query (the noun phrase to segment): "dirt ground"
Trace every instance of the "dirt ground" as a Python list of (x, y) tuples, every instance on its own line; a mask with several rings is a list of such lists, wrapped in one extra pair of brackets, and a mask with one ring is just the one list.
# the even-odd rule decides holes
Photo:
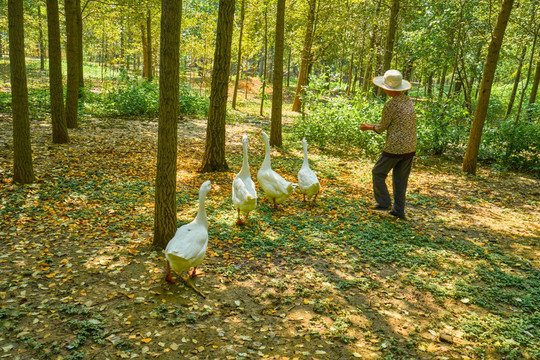
[[(230, 202), (230, 183), (240, 167), (240, 134), (248, 132), (253, 175), (263, 157), (262, 143), (252, 134), (260, 127), (260, 121), (227, 124), (227, 152), (231, 171), (213, 174), (197, 174), (204, 147), (205, 121), (190, 118), (179, 124), (178, 176), (179, 224), (187, 223), (195, 216), (198, 185), (209, 178), (215, 186), (208, 199), (210, 230), (209, 250), (201, 268), (206, 274), (192, 281), (205, 298), (183, 285), (165, 283), (165, 265), (162, 251), (152, 248), (153, 190), (156, 163), (157, 123), (153, 121), (82, 119), (79, 129), (70, 131), (70, 145), (52, 145), (49, 124), (44, 121), (30, 124), (37, 184), (22, 186), (11, 183), (12, 161), (11, 119), (3, 115), (0, 119), (0, 274), (0, 323), (0, 358), (19, 359), (263, 359), (450, 359), (503, 358), (495, 344), (487, 344), (480, 353), (460, 323), (471, 316), (491, 317), (490, 310), (461, 298), (437, 296), (403, 280), (413, 271), (397, 262), (374, 263), (363, 259), (362, 250), (338, 238), (346, 233), (351, 214), (366, 222), (384, 225), (383, 233), (399, 227), (400, 234), (461, 241), (487, 249), (488, 244), (538, 270), (540, 227), (540, 181), (520, 174), (497, 174), (481, 166), (477, 177), (464, 176), (455, 163), (435, 159), (417, 158), (409, 189), (408, 221), (404, 222), (369, 209), (371, 160), (327, 155), (314, 148), (310, 150), (324, 189), (317, 204), (309, 205), (295, 195), (275, 213), (262, 198), (247, 228), (235, 227), (235, 214)], [(277, 241), (309, 228), (321, 246), (315, 250), (298, 247), (264, 250), (263, 245), (251, 244), (245, 239), (262, 235)], [(300, 146), (271, 152), (288, 180), (295, 180), (286, 157), (296, 157), (301, 164)], [(475, 260), (448, 252), (439, 269), (415, 269), (417, 275), (435, 279), (447, 262), (462, 262), (465, 270)], [(329, 226), (314, 227), (302, 218), (324, 222)], [(300, 219), (280, 226), (286, 217)]]

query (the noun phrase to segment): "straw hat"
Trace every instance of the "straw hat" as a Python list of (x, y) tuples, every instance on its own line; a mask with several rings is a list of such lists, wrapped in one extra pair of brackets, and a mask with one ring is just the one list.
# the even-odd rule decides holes
[(397, 70), (389, 70), (385, 72), (384, 76), (378, 76), (372, 79), (373, 84), (381, 88), (392, 91), (404, 91), (408, 90), (412, 87), (411, 83), (403, 79), (402, 73)]

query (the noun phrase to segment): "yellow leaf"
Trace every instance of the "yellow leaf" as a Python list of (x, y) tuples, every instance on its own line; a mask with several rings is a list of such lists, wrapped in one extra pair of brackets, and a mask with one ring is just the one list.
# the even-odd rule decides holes
[(128, 294), (127, 297), (131, 299), (134, 298), (134, 294)]
[(142, 340), (141, 338), (141, 342), (146, 343), (148, 343), (153, 339), (149, 338), (143, 338)]
[(46, 275), (47, 278), (51, 278), (55, 276), (57, 274), (55, 273), (51, 273)]

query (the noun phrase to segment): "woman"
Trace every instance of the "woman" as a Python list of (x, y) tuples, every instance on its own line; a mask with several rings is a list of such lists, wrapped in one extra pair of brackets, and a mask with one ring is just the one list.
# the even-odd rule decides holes
[[(390, 210), (390, 214), (405, 220), (405, 199), (408, 180), (417, 143), (416, 118), (413, 101), (403, 93), (411, 88), (411, 84), (403, 78), (401, 73), (396, 70), (387, 70), (384, 75), (373, 78), (372, 82), (386, 92), (391, 99), (385, 105), (382, 112), (380, 124), (360, 124), (361, 131), (372, 130), (378, 133), (386, 132), (386, 142), (383, 150), (372, 170), (374, 195), (376, 203), (374, 210)], [(385, 181), (391, 169), (392, 171), (394, 204), (392, 203)]]

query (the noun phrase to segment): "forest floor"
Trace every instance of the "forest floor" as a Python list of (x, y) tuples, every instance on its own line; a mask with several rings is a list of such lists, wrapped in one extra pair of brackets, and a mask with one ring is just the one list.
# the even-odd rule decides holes
[[(36, 184), (21, 187), (11, 182), (13, 149), (11, 117), (0, 116), (0, 358), (19, 359), (181, 359), (460, 359), (539, 358), (540, 304), (540, 181), (518, 173), (496, 173), (481, 165), (476, 177), (462, 174), (459, 164), (436, 158), (416, 157), (408, 194), (407, 221), (372, 210), (371, 169), (374, 161), (355, 154), (336, 154), (310, 147), (310, 162), (322, 182), (322, 191), (315, 204), (304, 202), (296, 194), (274, 211), (260, 193), (259, 203), (246, 226), (238, 227), (231, 200), (231, 182), (241, 165), (240, 134), (248, 133), (252, 177), (264, 158), (263, 143), (254, 133), (262, 126), (258, 118), (227, 124), (226, 150), (230, 172), (198, 174), (204, 147), (205, 120), (185, 119), (179, 125), (177, 192), (179, 226), (195, 218), (199, 184), (211, 178), (214, 188), (206, 200), (210, 237), (207, 255), (201, 267), (207, 275), (193, 280), (205, 298), (181, 284), (166, 283), (164, 253), (151, 247), (152, 236), (157, 134), (157, 121), (83, 118), (78, 129), (70, 131), (70, 144), (52, 145), (50, 122), (38, 120), (30, 123)], [(272, 149), (273, 168), (293, 182), (302, 162), (301, 143), (286, 136), (283, 149)]]

